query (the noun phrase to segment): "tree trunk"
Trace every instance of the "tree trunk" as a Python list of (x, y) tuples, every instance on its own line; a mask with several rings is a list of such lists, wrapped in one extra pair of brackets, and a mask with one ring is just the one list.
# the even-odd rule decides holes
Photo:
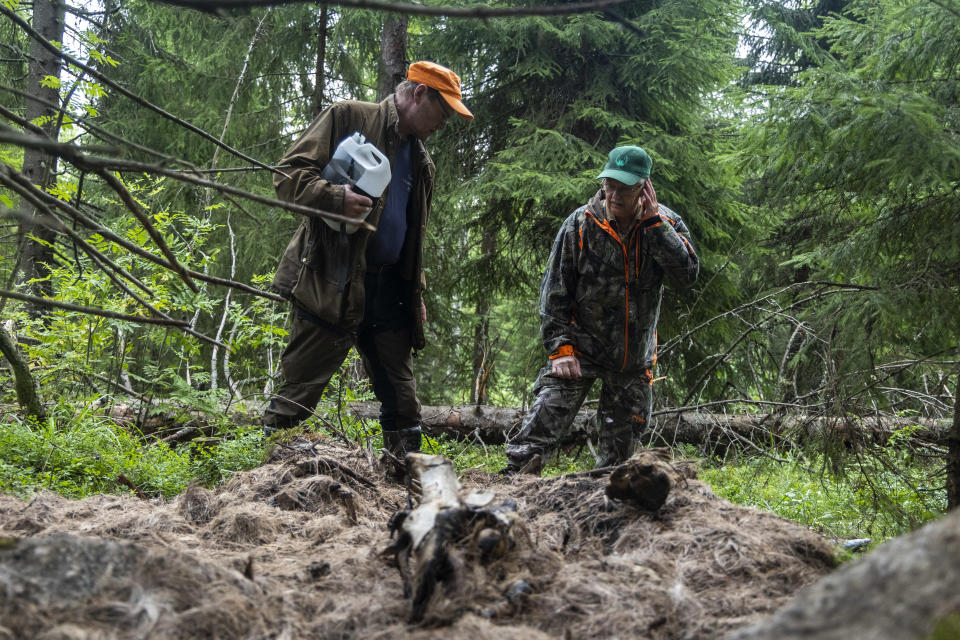
[(377, 101), (383, 100), (387, 95), (391, 94), (399, 83), (404, 80), (407, 65), (406, 58), (407, 28), (408, 21), (406, 16), (392, 14), (387, 19), (383, 26), (381, 42), (381, 52), (378, 67), (378, 78)]
[(316, 63), (316, 73), (311, 107), (313, 119), (318, 117), (325, 107), (325, 58), (327, 42), (328, 24), (328, 9), (325, 4), (321, 10), (317, 27), (318, 33)]
[[(33, 295), (44, 296), (52, 294), (52, 286), (48, 279), (54, 255), (52, 245), (56, 235), (50, 228), (35, 221), (39, 214), (27, 201), (21, 201), (21, 207), (29, 217), (19, 225), (18, 240), (21, 244), (21, 260), (19, 266), (24, 282), (31, 282), (30, 291)], [(45, 116), (49, 119), (39, 125), (56, 141), (58, 134), (59, 114), (37, 100), (59, 103), (59, 88), (42, 86), (45, 76), (59, 79), (60, 59), (45, 49), (39, 42), (31, 41), (25, 117), (29, 120), (40, 123), (37, 119)], [(64, 24), (64, 4), (59, 0), (34, 0), (33, 6), (32, 25), (47, 41), (62, 41)], [(22, 173), (35, 185), (45, 190), (56, 180), (57, 156), (25, 147)], [(30, 307), (31, 316), (38, 317), (46, 314), (46, 307)]]
[(39, 398), (35, 381), (13, 338), (1, 324), (0, 326), (0, 352), (10, 364), (15, 378), (15, 389), (19, 405), (26, 415), (41, 421), (45, 419), (45, 412)]
[(948, 511), (956, 508), (960, 503), (960, 371), (958, 371), (955, 394), (954, 412), (952, 426), (950, 430), (946, 470), (946, 481), (947, 503)]
[[(472, 392), (471, 403), (479, 405), (487, 404), (488, 399), (488, 391), (494, 360), (494, 356), (489, 339), (490, 317), (490, 293), (480, 286), (476, 305), (477, 321), (474, 332), (473, 371), (474, 386)], [(495, 247), (495, 231), (485, 227), (481, 245), (482, 264), (481, 269), (489, 274), (490, 268)], [(492, 282), (492, 273), (488, 277)]]
[[(839, 417), (814, 417), (799, 415), (772, 416), (768, 414), (719, 414), (684, 412), (677, 414), (665, 414), (655, 417), (654, 426), (641, 437), (643, 444), (652, 446), (686, 444), (721, 450), (738, 443), (768, 443), (772, 441), (803, 443), (825, 438), (851, 446), (863, 443), (884, 444), (896, 430), (910, 425), (920, 425), (921, 429), (911, 434), (912, 441), (945, 446), (950, 432), (949, 421), (909, 418), (876, 418), (850, 419)], [(446, 434), (457, 439), (478, 439), (487, 444), (500, 444), (515, 433), (524, 415), (518, 408), (471, 405), (452, 406), (422, 406), (421, 413), (424, 429), (431, 435)], [(586, 408), (579, 411), (571, 429), (571, 438), (567, 444), (578, 444), (594, 431), (595, 408)], [(355, 402), (348, 405), (353, 416), (377, 421), (380, 406), (375, 402)]]

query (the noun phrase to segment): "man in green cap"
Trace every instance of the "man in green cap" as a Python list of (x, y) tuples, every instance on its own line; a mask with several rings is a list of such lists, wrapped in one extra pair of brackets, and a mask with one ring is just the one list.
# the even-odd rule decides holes
[(647, 151), (635, 146), (613, 148), (600, 175), (602, 189), (567, 218), (557, 234), (541, 286), (539, 305), (542, 337), (549, 358), (534, 385), (535, 403), (523, 421), (519, 433), (507, 442), (508, 465), (501, 473), (539, 473), (546, 458), (565, 437), (594, 380), (601, 379), (602, 387), (597, 414), (598, 468), (618, 464), (632, 455), (637, 437), (646, 429), (651, 416), (653, 375), (657, 346), (656, 332), (664, 279), (681, 288), (694, 284), (700, 267), (687, 227), (677, 214), (658, 202), (650, 177), (652, 161)]

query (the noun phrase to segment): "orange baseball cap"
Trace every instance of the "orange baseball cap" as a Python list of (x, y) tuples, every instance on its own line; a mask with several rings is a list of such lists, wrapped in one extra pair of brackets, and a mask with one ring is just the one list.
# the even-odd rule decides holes
[(438, 91), (450, 107), (464, 118), (468, 120), (473, 119), (473, 115), (462, 102), (461, 85), (459, 76), (451, 70), (438, 64), (428, 61), (419, 61), (410, 65), (406, 76), (408, 80), (428, 86)]

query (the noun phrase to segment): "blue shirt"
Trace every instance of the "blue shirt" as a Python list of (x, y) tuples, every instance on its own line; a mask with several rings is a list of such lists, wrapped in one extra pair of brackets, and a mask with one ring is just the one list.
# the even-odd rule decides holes
[(395, 264), (399, 261), (407, 230), (407, 207), (412, 186), (412, 146), (411, 139), (409, 136), (399, 147), (392, 169), (391, 180), (387, 193), (385, 205), (375, 232), (367, 244), (366, 259), (368, 266), (382, 266)]

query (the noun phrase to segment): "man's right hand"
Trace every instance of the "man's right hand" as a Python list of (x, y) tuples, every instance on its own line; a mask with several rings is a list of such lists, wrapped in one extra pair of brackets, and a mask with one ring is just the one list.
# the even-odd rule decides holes
[(367, 197), (354, 192), (349, 185), (345, 185), (344, 192), (344, 215), (357, 218), (364, 217), (370, 213), (373, 203), (371, 199)]
[(560, 378), (577, 378), (581, 377), (581, 372), (579, 360), (575, 355), (558, 357), (552, 360), (551, 359), (552, 367), (551, 371), (553, 376)]

